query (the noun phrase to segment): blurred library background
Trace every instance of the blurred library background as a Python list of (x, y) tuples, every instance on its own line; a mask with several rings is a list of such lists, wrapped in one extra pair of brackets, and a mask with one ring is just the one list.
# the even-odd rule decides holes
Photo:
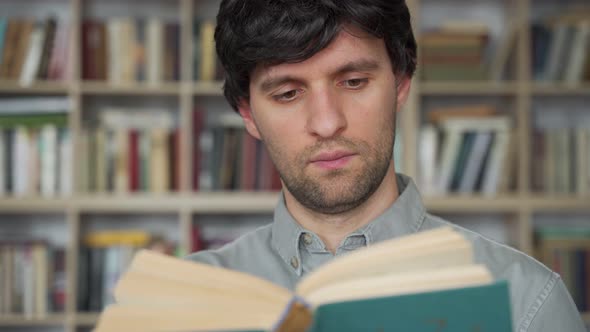
[[(112, 300), (111, 289), (137, 249), (146, 247), (177, 256), (226, 244), (242, 234), (272, 221), (272, 213), (280, 188), (279, 177), (262, 145), (246, 133), (240, 120), (222, 96), (222, 74), (215, 55), (213, 36), (218, 0), (4, 0), (0, 2), (0, 331), (91, 331), (101, 309)], [(412, 176), (422, 191), (428, 211), (532, 255), (561, 274), (586, 322), (590, 321), (590, 3), (586, 0), (409, 0), (419, 49), (419, 69), (413, 82), (411, 98), (397, 121), (396, 170)]]

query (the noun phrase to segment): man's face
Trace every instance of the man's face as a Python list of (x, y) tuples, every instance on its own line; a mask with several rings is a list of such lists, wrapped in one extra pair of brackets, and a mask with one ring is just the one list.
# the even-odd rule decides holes
[(279, 172), (285, 188), (285, 195), (291, 194), (302, 205), (316, 212), (331, 214), (346, 212), (358, 206), (369, 198), (377, 189), (390, 168), (394, 140), (395, 116), (398, 101), (395, 79), (384, 43), (381, 39), (376, 39), (357, 29), (349, 28), (341, 32), (329, 46), (303, 62), (263, 67), (259, 67), (252, 73), (250, 83), (250, 100), (241, 102), (240, 111), (249, 133), (264, 141), (269, 153)]

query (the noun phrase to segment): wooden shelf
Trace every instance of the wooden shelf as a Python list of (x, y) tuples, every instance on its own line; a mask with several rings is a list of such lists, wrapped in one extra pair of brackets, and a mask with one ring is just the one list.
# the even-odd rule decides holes
[(590, 249), (590, 239), (584, 238), (576, 238), (571, 236), (567, 236), (562, 238), (550, 238), (542, 240), (542, 245), (537, 249), (543, 252), (550, 252), (555, 249), (570, 250), (576, 250), (581, 249), (586, 250)]
[(238, 213), (242, 214), (259, 213), (271, 213), (276, 205), (278, 194), (271, 192), (207, 192), (191, 194), (170, 194), (156, 195), (150, 194), (128, 195), (89, 195), (74, 199), (74, 204), (80, 211), (97, 213), (104, 212), (154, 212), (173, 213), (182, 210), (186, 210), (196, 213), (209, 213), (213, 214)]
[(24, 197), (22, 198), (0, 198), (0, 210), (3, 213), (62, 213), (74, 202), (70, 199), (66, 198), (41, 198), (37, 197), (31, 198)]
[(223, 86), (223, 82), (213, 82), (200, 81), (192, 83), (194, 84), (193, 94), (196, 96), (223, 96), (223, 92), (222, 88)]
[(25, 213), (64, 212), (69, 208), (74, 208), (78, 211), (89, 213), (115, 212), (134, 213), (158, 213), (175, 213), (181, 210), (186, 210), (196, 213), (211, 213), (215, 214), (224, 213), (272, 213), (278, 199), (278, 192), (204, 192), (192, 194), (94, 194), (78, 195), (72, 198), (43, 199), (39, 198), (6, 198), (0, 199), (0, 212), (5, 213)]
[(97, 322), (100, 315), (100, 313), (96, 313), (78, 312), (75, 316), (75, 324), (78, 326), (94, 326)]
[(181, 92), (181, 84), (176, 82), (164, 83), (157, 85), (150, 85), (146, 83), (130, 83), (112, 84), (107, 82), (89, 81), (85, 81), (81, 83), (80, 90), (82, 94), (91, 95), (154, 95), (158, 96), (177, 95)]
[[(210, 213), (214, 214), (231, 213), (271, 213), (276, 205), (279, 195), (275, 192), (243, 192), (221, 191), (217, 192), (146, 194), (85, 194), (70, 198), (0, 198), (0, 210), (4, 213), (11, 212), (22, 213), (63, 212), (70, 207), (82, 212), (96, 213), (107, 212), (143, 213), (150, 212), (175, 213), (181, 210), (187, 210), (193, 213)], [(558, 196), (536, 195), (522, 197), (508, 194), (495, 197), (486, 197), (478, 195), (455, 195), (432, 197), (424, 197), (424, 203), (429, 211), (446, 213), (453, 212), (460, 213), (483, 212), (516, 212), (525, 207), (537, 212), (555, 212), (590, 211), (590, 198), (586, 197), (569, 195)]]
[(514, 82), (501, 82), (475, 81), (473, 82), (465, 81), (430, 82), (419, 82), (419, 88), (420, 94), (424, 96), (447, 95), (508, 95), (508, 96), (517, 94), (518, 89), (518, 84)]
[(532, 92), (534, 95), (545, 96), (574, 96), (578, 95), (587, 97), (590, 96), (590, 83), (586, 82), (582, 84), (575, 86), (569, 86), (564, 84), (546, 83), (534, 83), (532, 88)]
[(25, 86), (21, 85), (16, 81), (0, 80), (0, 93), (21, 94), (67, 94), (69, 91), (69, 84), (64, 82), (56, 81), (40, 81), (34, 82), (29, 86)]
[(586, 212), (590, 212), (590, 197), (586, 196), (568, 195), (540, 195), (531, 197), (529, 205), (535, 212), (570, 212), (575, 211)]
[(67, 315), (61, 314), (51, 314), (44, 318), (27, 318), (23, 316), (18, 315), (0, 316), (0, 326), (14, 326), (42, 326), (57, 325), (61, 325), (65, 324)]
[[(200, 96), (223, 96), (223, 81), (197, 81), (187, 84), (176, 82), (164, 82), (157, 85), (152, 85), (145, 83), (128, 83), (114, 84), (103, 81), (82, 81), (78, 86), (81, 93), (85, 94), (104, 95), (123, 95), (127, 94), (136, 95), (175, 95), (180, 93), (183, 85), (190, 87), (193, 95)], [(68, 83), (57, 81), (38, 81), (29, 86), (20, 85), (18, 81), (0, 80), (0, 93), (31, 94), (68, 94), (72, 85)]]
[(520, 209), (521, 201), (513, 196), (504, 196), (492, 197), (490, 198), (477, 195), (478, 196), (465, 196), (455, 195), (457, 196), (433, 197), (425, 197), (424, 202), (426, 207), (429, 211), (450, 213), (473, 212), (516, 212)]

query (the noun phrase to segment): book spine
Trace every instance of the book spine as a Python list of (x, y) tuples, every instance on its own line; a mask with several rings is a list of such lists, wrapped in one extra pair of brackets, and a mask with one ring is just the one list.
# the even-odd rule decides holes
[[(7, 193), (6, 179), (6, 171), (7, 173), (6, 162), (7, 157), (6, 155), (7, 151), (6, 146), (7, 142), (5, 139), (6, 134), (4, 129), (0, 128), (0, 198), (4, 197)], [(0, 284), (0, 290), (1, 288), (1, 282)]]
[(63, 196), (69, 196), (73, 191), (73, 174), (72, 147), (71, 136), (69, 130), (65, 129), (61, 129), (59, 133), (59, 166), (58, 170), (59, 174), (58, 179), (59, 177), (58, 192)]
[(15, 196), (19, 197), (26, 196), (29, 178), (27, 172), (28, 171), (27, 167), (30, 155), (29, 150), (30, 145), (29, 140), (29, 133), (27, 128), (21, 126), (16, 128), (15, 135), (13, 153), (13, 167), (12, 167), (14, 174), (14, 185), (13, 192)]
[(39, 67), (35, 75), (37, 79), (44, 80), (48, 78), (49, 66), (50, 59), (51, 53), (56, 41), (56, 30), (57, 22), (54, 16), (46, 19), (44, 23), (44, 27), (45, 37), (42, 45), (41, 52)]
[(58, 147), (57, 128), (51, 125), (47, 125), (42, 128), (41, 133), (42, 144), (43, 148), (41, 162), (41, 195), (45, 197), (52, 197), (56, 195), (57, 181), (57, 163)]

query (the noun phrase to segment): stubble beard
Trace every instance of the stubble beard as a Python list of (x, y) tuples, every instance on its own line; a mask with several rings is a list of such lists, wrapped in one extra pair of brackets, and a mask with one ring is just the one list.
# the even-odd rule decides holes
[[(307, 149), (296, 160), (292, 161), (272, 146), (268, 146), (268, 150), (287, 189), (300, 204), (313, 211), (324, 214), (339, 214), (352, 210), (367, 201), (380, 186), (390, 166), (393, 151), (394, 137), (394, 125), (391, 130), (386, 132), (386, 136), (375, 146), (371, 147), (368, 143), (339, 137), (318, 143)], [(311, 155), (329, 147), (345, 147), (358, 153), (354, 158), (360, 158), (361, 167), (352, 169), (347, 168), (325, 171), (320, 175), (306, 175), (309, 160)]]

